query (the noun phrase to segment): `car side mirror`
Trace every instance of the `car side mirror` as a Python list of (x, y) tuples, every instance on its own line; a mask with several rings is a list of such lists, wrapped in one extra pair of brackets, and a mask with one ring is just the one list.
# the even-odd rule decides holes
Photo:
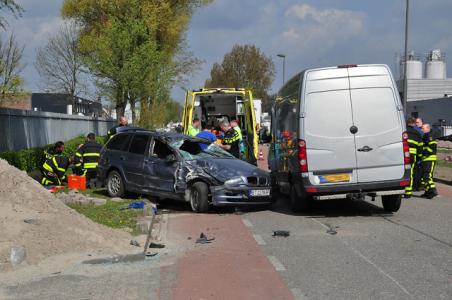
[(168, 163), (172, 163), (177, 161), (176, 156), (173, 154), (169, 154), (168, 156), (167, 154), (165, 161)]

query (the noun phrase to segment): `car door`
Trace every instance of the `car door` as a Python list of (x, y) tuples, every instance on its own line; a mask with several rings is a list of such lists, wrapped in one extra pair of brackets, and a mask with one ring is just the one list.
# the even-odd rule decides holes
[(358, 179), (356, 169), (357, 164), (356, 157), (354, 127), (347, 69), (338, 68), (336, 69), (324, 69), (309, 71), (306, 75), (306, 85), (301, 110), (305, 113), (301, 116), (303, 127), (300, 131), (304, 133), (301, 138), (306, 141), (307, 151), (307, 158), (310, 182), (315, 185), (335, 185), (357, 183)]
[[(176, 157), (174, 151), (169, 147), (165, 141), (154, 137), (152, 141), (150, 155), (146, 158), (144, 166), (144, 172), (145, 188), (166, 192), (174, 192), (175, 188), (175, 179), (178, 163), (175, 159)], [(172, 156), (174, 159), (168, 161), (168, 156)]]
[(358, 130), (355, 136), (356, 146), (358, 182), (370, 182), (401, 179), (405, 173), (404, 165), (402, 135), (403, 129), (400, 111), (402, 107), (399, 102), (389, 70), (384, 66), (362, 66), (354, 68), (349, 68), (351, 98), (354, 123)]
[(129, 186), (133, 189), (140, 190), (144, 185), (143, 170), (146, 154), (149, 148), (150, 136), (147, 134), (134, 134), (130, 143), (128, 151), (126, 155), (123, 159), (123, 168), (126, 181)]

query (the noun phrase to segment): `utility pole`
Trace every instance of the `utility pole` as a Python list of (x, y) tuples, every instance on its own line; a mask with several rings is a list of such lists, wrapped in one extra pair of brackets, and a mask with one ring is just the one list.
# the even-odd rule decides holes
[(409, 20), (409, 0), (406, 0), (406, 6), (405, 27), (405, 46), (404, 53), (405, 51), (404, 58), (404, 68), (403, 89), (403, 107), (404, 113), (406, 116), (407, 110), (408, 89), (407, 69), (408, 55), (408, 40)]

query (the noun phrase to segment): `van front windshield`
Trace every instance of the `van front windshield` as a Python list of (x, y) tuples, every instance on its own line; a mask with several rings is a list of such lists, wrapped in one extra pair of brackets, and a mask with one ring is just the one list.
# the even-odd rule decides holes
[(235, 158), (234, 156), (221, 148), (215, 144), (210, 144), (206, 149), (202, 150), (198, 143), (193, 141), (187, 140), (180, 140), (171, 144), (172, 147), (176, 149), (182, 157), (186, 160), (195, 160), (209, 158), (216, 158), (231, 159)]

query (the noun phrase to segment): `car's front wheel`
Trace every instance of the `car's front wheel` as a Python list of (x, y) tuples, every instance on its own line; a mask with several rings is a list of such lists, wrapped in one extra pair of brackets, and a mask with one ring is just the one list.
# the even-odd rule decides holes
[(108, 174), (106, 185), (107, 185), (107, 191), (110, 197), (123, 197), (125, 192), (124, 182), (120, 173), (114, 170)]
[(401, 205), (401, 203), (402, 195), (385, 195), (387, 196), (382, 196), (382, 201), (384, 210), (388, 212), (396, 212), (400, 209)]
[(206, 183), (202, 182), (196, 182), (191, 186), (190, 195), (190, 201), (191, 207), (194, 212), (203, 213), (208, 212), (209, 207), (208, 196), (208, 187)]

